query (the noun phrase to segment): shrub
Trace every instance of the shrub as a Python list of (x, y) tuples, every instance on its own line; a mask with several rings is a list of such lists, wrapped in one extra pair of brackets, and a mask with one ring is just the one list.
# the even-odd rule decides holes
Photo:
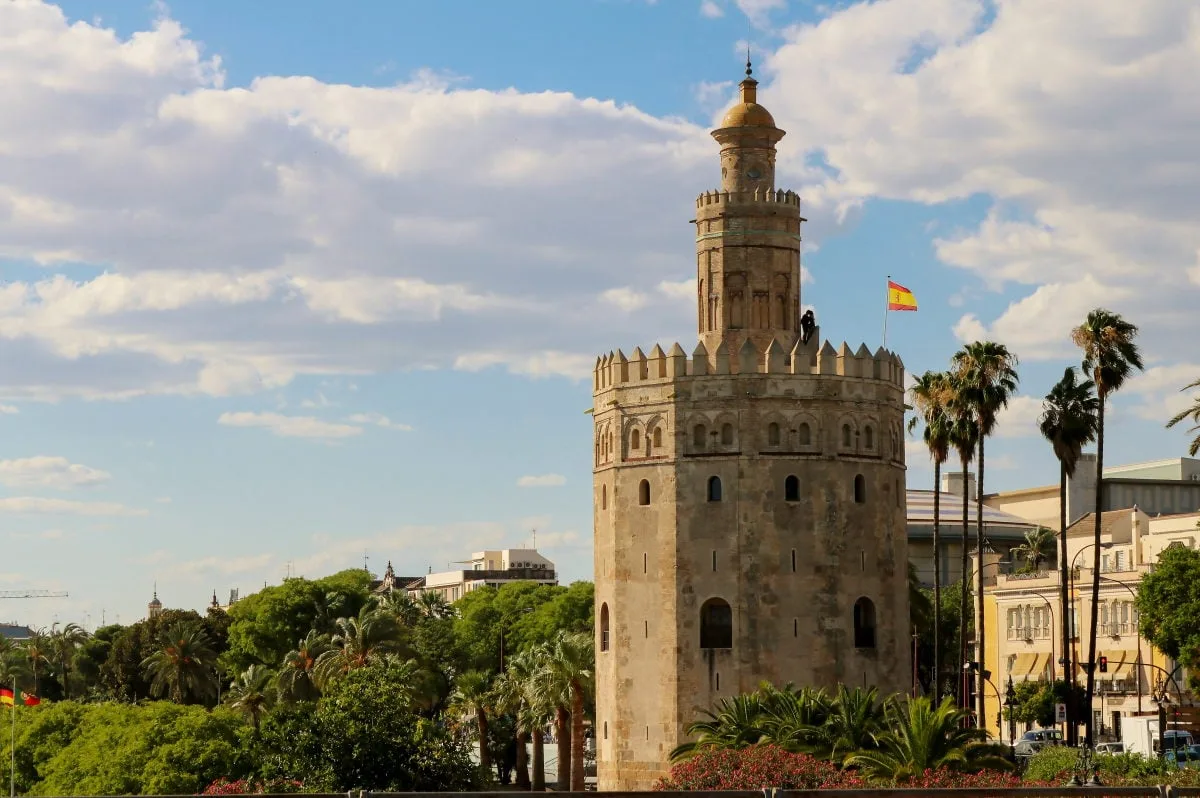
[(670, 776), (657, 784), (655, 789), (662, 791), (693, 790), (758, 790), (768, 786), (786, 789), (832, 789), (867, 786), (855, 774), (841, 771), (830, 762), (802, 754), (792, 753), (773, 745), (762, 745), (736, 749), (708, 749), (687, 760), (672, 767)]
[(1036, 753), (1029, 759), (1024, 772), (1025, 781), (1044, 782), (1059, 784), (1070, 778), (1078, 759), (1079, 749), (1062, 746), (1047, 746)]

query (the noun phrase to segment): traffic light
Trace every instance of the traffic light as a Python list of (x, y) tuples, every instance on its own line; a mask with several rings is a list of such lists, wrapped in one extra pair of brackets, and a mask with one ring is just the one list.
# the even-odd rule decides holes
[(1107, 673), (1108, 667), (1108, 661), (1106, 656), (1101, 656), (1098, 658), (1099, 666), (1099, 673)]

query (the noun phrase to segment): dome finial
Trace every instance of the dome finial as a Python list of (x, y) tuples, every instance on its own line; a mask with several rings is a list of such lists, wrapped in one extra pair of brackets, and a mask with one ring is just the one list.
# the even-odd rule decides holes
[(746, 68), (745, 73), (747, 77), (752, 77), (752, 68), (750, 46), (747, 42), (747, 53)]

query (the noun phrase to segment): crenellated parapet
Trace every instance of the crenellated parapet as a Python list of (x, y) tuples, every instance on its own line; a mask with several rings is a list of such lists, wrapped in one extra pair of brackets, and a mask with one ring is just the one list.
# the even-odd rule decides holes
[(753, 204), (768, 203), (792, 206), (796, 208), (800, 208), (800, 196), (792, 190), (758, 189), (752, 191), (708, 191), (699, 195), (696, 201), (697, 210), (713, 206), (728, 206), (732, 205), (743, 206)]
[(596, 358), (593, 377), (593, 390), (596, 395), (615, 388), (640, 384), (736, 376), (751, 378), (762, 376), (775, 377), (828, 377), (881, 382), (904, 392), (904, 365), (898, 355), (881, 347), (872, 353), (863, 343), (854, 351), (844, 342), (836, 348), (828, 339), (818, 348), (814, 337), (807, 345), (798, 340), (789, 352), (773, 340), (763, 351), (750, 339), (743, 339), (736, 351), (732, 345), (722, 344), (712, 353), (700, 342), (689, 356), (678, 342), (665, 352), (657, 343), (647, 356), (639, 346), (628, 357), (621, 349)]

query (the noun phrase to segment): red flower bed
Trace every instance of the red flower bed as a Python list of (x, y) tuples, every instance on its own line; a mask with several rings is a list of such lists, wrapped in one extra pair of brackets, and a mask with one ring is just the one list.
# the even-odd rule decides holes
[[(662, 779), (654, 788), (659, 791), (686, 791), (757, 790), (767, 787), (785, 789), (864, 789), (872, 786), (855, 770), (842, 770), (830, 762), (803, 754), (791, 753), (776, 746), (764, 745), (733, 750), (725, 749), (705, 751), (672, 767), (670, 778)], [(988, 769), (975, 774), (942, 769), (925, 771), (917, 777), (895, 786), (910, 788), (1010, 788), (1025, 786), (1042, 786), (1023, 782), (1018, 775)]]
[(260, 782), (243, 779), (231, 780), (223, 777), (213, 782), (203, 791), (202, 795), (227, 795), (297, 793), (303, 790), (302, 782), (291, 780), (277, 779), (266, 782)]

